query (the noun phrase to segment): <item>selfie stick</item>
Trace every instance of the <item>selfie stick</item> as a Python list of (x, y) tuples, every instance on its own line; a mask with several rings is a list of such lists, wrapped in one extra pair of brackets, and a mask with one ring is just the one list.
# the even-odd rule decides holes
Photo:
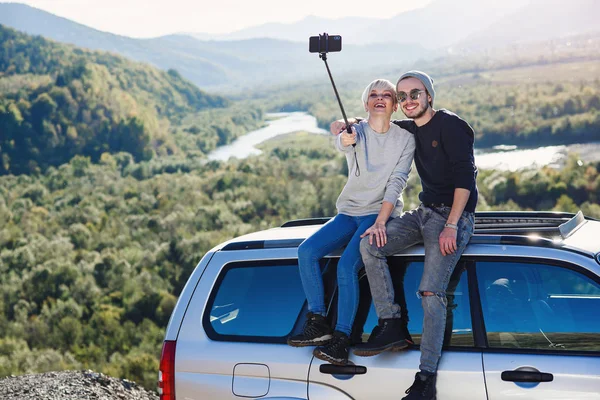
[[(343, 116), (346, 127), (347, 133), (352, 133), (352, 129), (348, 122), (341, 100), (336, 87), (329, 67), (327, 61), (327, 47), (325, 51), (319, 52), (319, 56), (324, 62), (331, 82), (337, 99)], [(360, 176), (360, 170), (357, 157), (356, 150), (356, 143), (353, 143), (352, 145), (354, 149), (354, 153), (356, 165), (357, 168), (355, 172), (355, 176)], [(325, 39), (326, 47), (328, 42), (328, 35), (329, 34), (325, 33), (321, 36)]]
[[(323, 53), (319, 53), (319, 56), (324, 62), (330, 79), (337, 99), (344, 119), (346, 125), (346, 129), (348, 133), (352, 133), (351, 128), (349, 124), (348, 123), (346, 115), (339, 95), (336, 87), (331, 73), (327, 62), (327, 53), (325, 52), (321, 52)], [(325, 32), (324, 35), (326, 37), (328, 36)], [(355, 146), (355, 144), (352, 145)]]

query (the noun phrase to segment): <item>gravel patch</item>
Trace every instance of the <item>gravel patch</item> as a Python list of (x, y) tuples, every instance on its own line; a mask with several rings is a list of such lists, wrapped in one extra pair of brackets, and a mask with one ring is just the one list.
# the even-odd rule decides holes
[(51, 372), (40, 374), (13, 376), (0, 379), (0, 399), (5, 400), (110, 400), (116, 399), (121, 400), (159, 400), (158, 394), (146, 390), (134, 382), (123, 379), (114, 378), (88, 370), (86, 371), (71, 371)]

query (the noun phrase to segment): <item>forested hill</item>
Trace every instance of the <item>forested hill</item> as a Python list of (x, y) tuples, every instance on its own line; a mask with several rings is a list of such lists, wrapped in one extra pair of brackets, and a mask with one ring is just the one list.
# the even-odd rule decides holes
[(183, 78), (174, 70), (162, 71), (145, 64), (137, 63), (109, 53), (89, 51), (26, 35), (0, 25), (0, 175), (38, 172), (67, 162), (75, 155), (89, 156), (94, 162), (104, 153), (129, 152), (138, 160), (150, 159), (154, 154), (172, 154), (177, 148), (168, 135), (169, 124), (190, 113), (209, 108), (228, 106), (229, 102), (226, 98), (205, 93)]

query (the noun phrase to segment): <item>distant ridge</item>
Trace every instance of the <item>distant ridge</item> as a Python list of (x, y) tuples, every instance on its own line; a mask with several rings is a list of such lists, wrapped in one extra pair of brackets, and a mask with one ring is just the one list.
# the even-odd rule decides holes
[[(28, 34), (35, 35), (40, 35), (53, 40), (95, 50), (102, 50), (120, 54), (134, 60), (148, 62), (162, 69), (176, 68), (179, 63), (178, 57), (171, 57), (168, 50), (156, 45), (152, 39), (135, 39), (97, 30), (70, 20), (30, 6), (18, 3), (0, 3), (0, 23)], [(222, 68), (206, 59), (196, 58), (194, 62), (194, 67), (198, 72), (194, 76), (184, 75), (199, 86), (206, 86), (212, 82), (225, 82), (227, 74)]]
[(595, 32), (600, 32), (598, 21), (600, 14), (600, 0), (572, 0), (567, 3), (559, 0), (533, 0), (521, 8), (498, 19), (486, 28), (472, 34), (455, 45), (456, 47), (473, 49), (482, 48), (491, 48), (508, 44), (521, 44), (534, 41), (540, 41)]
[(519, 8), (524, 4), (524, 0), (505, 0), (501, 2), (478, 0), (435, 0), (425, 6), (383, 18), (350, 17), (338, 18), (334, 15), (327, 18), (312, 16), (308, 16), (295, 23), (268, 23), (221, 35), (210, 35), (205, 33), (189, 34), (201, 40), (236, 40), (256, 38), (276, 38), (304, 43), (308, 37), (325, 31), (342, 35), (346, 44), (365, 45), (371, 43), (389, 43), (418, 44), (432, 50), (447, 46), (489, 25), (498, 18)]
[[(362, 36), (364, 32), (360, 27), (382, 22), (380, 19), (363, 17), (348, 17), (336, 19), (318, 17), (310, 15), (294, 23), (280, 23), (276, 22), (263, 24), (239, 30), (231, 33), (225, 34), (213, 35), (205, 33), (195, 33), (191, 32), (187, 34), (201, 40), (217, 40), (221, 41), (230, 40), (243, 40), (257, 38), (274, 38), (306, 44), (308, 37), (325, 32), (343, 35), (344, 42), (348, 44), (365, 44), (367, 41)], [(388, 42), (393, 41), (393, 38), (388, 38), (382, 42)]]
[(24, 32), (83, 47), (117, 53), (134, 60), (146, 62), (165, 70), (174, 69), (201, 88), (216, 90), (244, 90), (264, 85), (288, 83), (322, 76), (322, 67), (307, 51), (307, 37), (324, 32), (343, 35), (343, 51), (329, 59), (337, 75), (352, 72), (369, 71), (373, 74), (408, 65), (421, 58), (430, 59), (445, 53), (450, 49), (463, 48), (477, 49), (507, 46), (516, 43), (551, 39), (598, 31), (596, 18), (600, 13), (600, 3), (596, 0), (572, 0), (568, 6), (557, 0), (507, 0), (500, 2), (473, 0), (435, 0), (424, 7), (381, 19), (356, 17), (335, 19), (310, 16), (292, 24), (270, 23), (245, 29), (225, 35), (189, 34), (177, 34), (148, 39), (135, 39), (96, 30), (50, 13), (17, 3), (0, 3), (0, 23)]
[[(99, 31), (26, 5), (13, 3), (0, 3), (0, 23), (26, 33), (36, 35), (90, 49), (113, 52), (138, 61), (147, 62), (164, 70), (175, 69), (183, 76), (202, 88), (218, 88), (241, 89), (255, 87), (262, 84), (282, 83), (287, 81), (323, 76), (323, 65), (315, 60), (316, 56), (308, 53), (308, 36), (304, 44), (271, 38), (267, 38), (227, 41), (201, 41), (186, 35), (171, 35), (150, 39), (135, 39)], [(402, 54), (402, 62), (408, 62), (428, 53), (419, 45), (404, 45), (391, 43), (372, 46), (344, 46), (344, 51), (332, 58), (330, 62), (338, 74), (345, 72), (376, 67), (384, 68), (399, 63), (389, 54)], [(361, 63), (355, 61), (360, 57)]]

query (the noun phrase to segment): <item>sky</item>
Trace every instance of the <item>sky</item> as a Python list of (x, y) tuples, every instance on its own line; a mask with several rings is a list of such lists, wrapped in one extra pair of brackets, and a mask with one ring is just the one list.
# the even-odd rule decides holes
[(369, 1), (351, 2), (343, 0), (163, 0), (10, 0), (14, 2), (23, 3), (100, 30), (122, 35), (139, 38), (151, 37), (180, 32), (222, 34), (270, 22), (292, 23), (311, 15), (335, 19), (350, 16), (388, 18), (408, 10), (423, 7), (433, 0), (379, 0), (376, 7), (369, 7)]

